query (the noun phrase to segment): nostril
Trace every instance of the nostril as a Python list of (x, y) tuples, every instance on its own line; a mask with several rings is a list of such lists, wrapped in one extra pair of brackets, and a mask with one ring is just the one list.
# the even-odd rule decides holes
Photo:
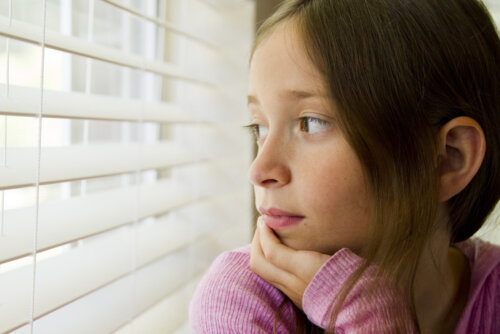
[(264, 180), (260, 183), (264, 186), (267, 186), (272, 185), (279, 182), (277, 181), (279, 180), (273, 179), (268, 179)]

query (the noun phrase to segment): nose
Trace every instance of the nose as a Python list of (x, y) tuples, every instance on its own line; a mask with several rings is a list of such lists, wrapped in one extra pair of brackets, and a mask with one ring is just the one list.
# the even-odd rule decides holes
[(276, 188), (281, 187), (287, 184), (291, 181), (290, 160), (290, 155), (285, 143), (277, 138), (272, 138), (268, 136), (268, 137), (263, 145), (259, 150), (255, 159), (251, 165), (249, 171), (249, 178), (253, 185), (268, 188)]

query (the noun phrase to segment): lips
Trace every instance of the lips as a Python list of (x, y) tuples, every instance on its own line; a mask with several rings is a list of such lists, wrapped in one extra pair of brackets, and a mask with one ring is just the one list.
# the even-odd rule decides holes
[(293, 226), (299, 224), (305, 217), (300, 215), (275, 208), (267, 208), (259, 207), (259, 211), (262, 215), (262, 217), (267, 226), (273, 229), (281, 229)]

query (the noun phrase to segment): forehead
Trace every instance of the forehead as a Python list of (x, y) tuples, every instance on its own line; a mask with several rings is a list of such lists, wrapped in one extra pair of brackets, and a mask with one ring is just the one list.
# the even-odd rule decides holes
[(320, 96), (324, 96), (328, 95), (323, 78), (314, 64), (310, 60), (300, 35), (299, 30), (295, 23), (289, 22), (280, 23), (280, 24), (264, 38), (254, 52), (250, 66), (249, 95), (258, 96), (266, 92), (271, 92), (281, 95), (288, 91), (303, 91), (312, 92)]

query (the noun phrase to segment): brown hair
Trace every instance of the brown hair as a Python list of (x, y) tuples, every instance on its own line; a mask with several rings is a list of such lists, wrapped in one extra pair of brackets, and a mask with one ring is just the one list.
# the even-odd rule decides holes
[(374, 235), (372, 242), (364, 248), (363, 255), (367, 260), (366, 264), (355, 273), (335, 305), (333, 316), (334, 320), (346, 295), (369, 264), (374, 262), (394, 279), (401, 284), (413, 313), (413, 279), (420, 255), (427, 241), (434, 231), (438, 206), (438, 181), (436, 135), (439, 128), (451, 119), (461, 116), (469, 116), (478, 122), (484, 131), (487, 147), (482, 166), (466, 188), (448, 201), (449, 225), (452, 243), (467, 239), (481, 227), (500, 197), (500, 68), (500, 41), (492, 20), (482, 2), (477, 0), (287, 0), (258, 30), (253, 50), (280, 24), (288, 20), (294, 23), (311, 60), (323, 75), (338, 109), (340, 126), (361, 162), (375, 202)]

